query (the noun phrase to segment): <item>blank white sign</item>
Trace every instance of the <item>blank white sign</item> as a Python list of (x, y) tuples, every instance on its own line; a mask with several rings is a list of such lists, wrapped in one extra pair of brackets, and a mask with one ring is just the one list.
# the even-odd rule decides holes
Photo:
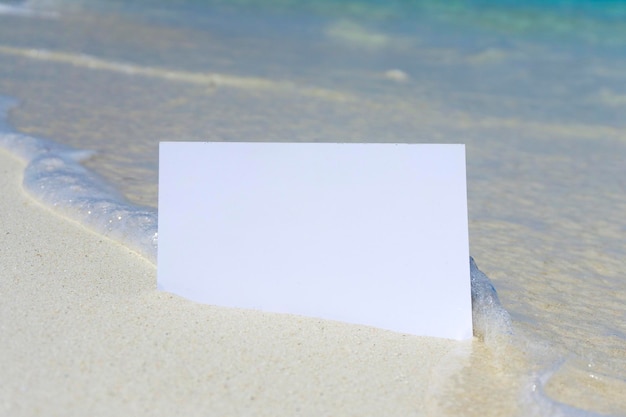
[(463, 340), (472, 336), (465, 160), (465, 145), (394, 144), (247, 143), (164, 142), (160, 144), (159, 187), (158, 288), (206, 304), (310, 316), (378, 327), (404, 333)]

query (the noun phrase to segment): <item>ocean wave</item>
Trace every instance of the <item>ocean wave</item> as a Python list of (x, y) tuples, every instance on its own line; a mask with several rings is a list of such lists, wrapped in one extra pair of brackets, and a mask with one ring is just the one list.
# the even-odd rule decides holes
[(0, 97), (0, 113), (3, 117), (0, 123), (0, 145), (25, 161), (27, 165), (24, 172), (23, 185), (25, 190), (37, 200), (53, 208), (62, 214), (85, 225), (107, 237), (121, 242), (156, 264), (157, 232), (157, 211), (151, 208), (135, 206), (128, 201), (94, 172), (82, 166), (81, 162), (95, 155), (93, 151), (79, 150), (58, 144), (52, 141), (15, 132), (10, 129), (4, 117), (9, 109), (16, 102), (5, 97)]
[(485, 341), (487, 345), (498, 343), (497, 341), (512, 334), (513, 332), (511, 319), (509, 314), (501, 304), (496, 289), (486, 274), (479, 270), (474, 259), (470, 256), (471, 291), (472, 301), (474, 335)]

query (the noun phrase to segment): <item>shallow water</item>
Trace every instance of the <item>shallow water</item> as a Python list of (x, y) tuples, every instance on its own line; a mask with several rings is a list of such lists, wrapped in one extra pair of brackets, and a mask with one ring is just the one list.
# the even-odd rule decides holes
[(471, 253), (492, 280), (512, 321), (513, 335), (496, 329), (475, 345), (458, 383), (440, 388), (447, 396), (443, 408), (455, 414), (612, 415), (626, 415), (626, 244), (623, 237), (626, 231), (626, 64), (623, 2), (556, 2), (544, 9), (538, 1), (522, 7), (504, 3), (416, 2), (410, 8), (353, 2), (337, 8), (323, 1), (310, 10), (292, 6), (245, 6), (243, 2), (214, 4), (186, 1), (174, 7), (155, 2), (112, 3), (35, 1), (11, 6), (14, 11), (0, 16), (0, 95), (15, 97), (19, 104), (9, 111), (9, 129), (81, 150), (96, 151), (84, 164), (104, 179), (97, 187), (113, 186), (135, 205), (156, 207), (159, 140), (431, 142), (466, 143)]

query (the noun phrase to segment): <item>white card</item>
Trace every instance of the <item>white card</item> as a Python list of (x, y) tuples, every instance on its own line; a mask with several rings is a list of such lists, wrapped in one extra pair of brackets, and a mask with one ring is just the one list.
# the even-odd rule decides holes
[(465, 160), (465, 145), (395, 144), (165, 142), (160, 144), (159, 171), (159, 211), (158, 288), (200, 302), (215, 305), (302, 315), (372, 326), (410, 334), (464, 340), (472, 336)]

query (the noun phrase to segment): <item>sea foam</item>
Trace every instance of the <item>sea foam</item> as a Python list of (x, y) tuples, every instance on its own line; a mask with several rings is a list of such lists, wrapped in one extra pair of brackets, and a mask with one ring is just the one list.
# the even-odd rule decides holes
[(29, 194), (46, 205), (112, 239), (119, 241), (138, 252), (152, 262), (156, 264), (157, 232), (157, 213), (155, 209), (136, 206), (130, 203), (96, 174), (79, 163), (94, 155), (94, 151), (78, 150), (58, 144), (52, 141), (15, 132), (7, 125), (5, 116), (14, 101), (5, 97), (0, 97), (0, 145), (25, 161), (27, 165), (24, 172), (23, 186)]
[(496, 289), (486, 274), (479, 270), (474, 259), (470, 256), (471, 293), (472, 299), (472, 314), (474, 331), (474, 335), (484, 340), (487, 344), (494, 343), (503, 337), (512, 334), (512, 325), (510, 315), (501, 304)]

